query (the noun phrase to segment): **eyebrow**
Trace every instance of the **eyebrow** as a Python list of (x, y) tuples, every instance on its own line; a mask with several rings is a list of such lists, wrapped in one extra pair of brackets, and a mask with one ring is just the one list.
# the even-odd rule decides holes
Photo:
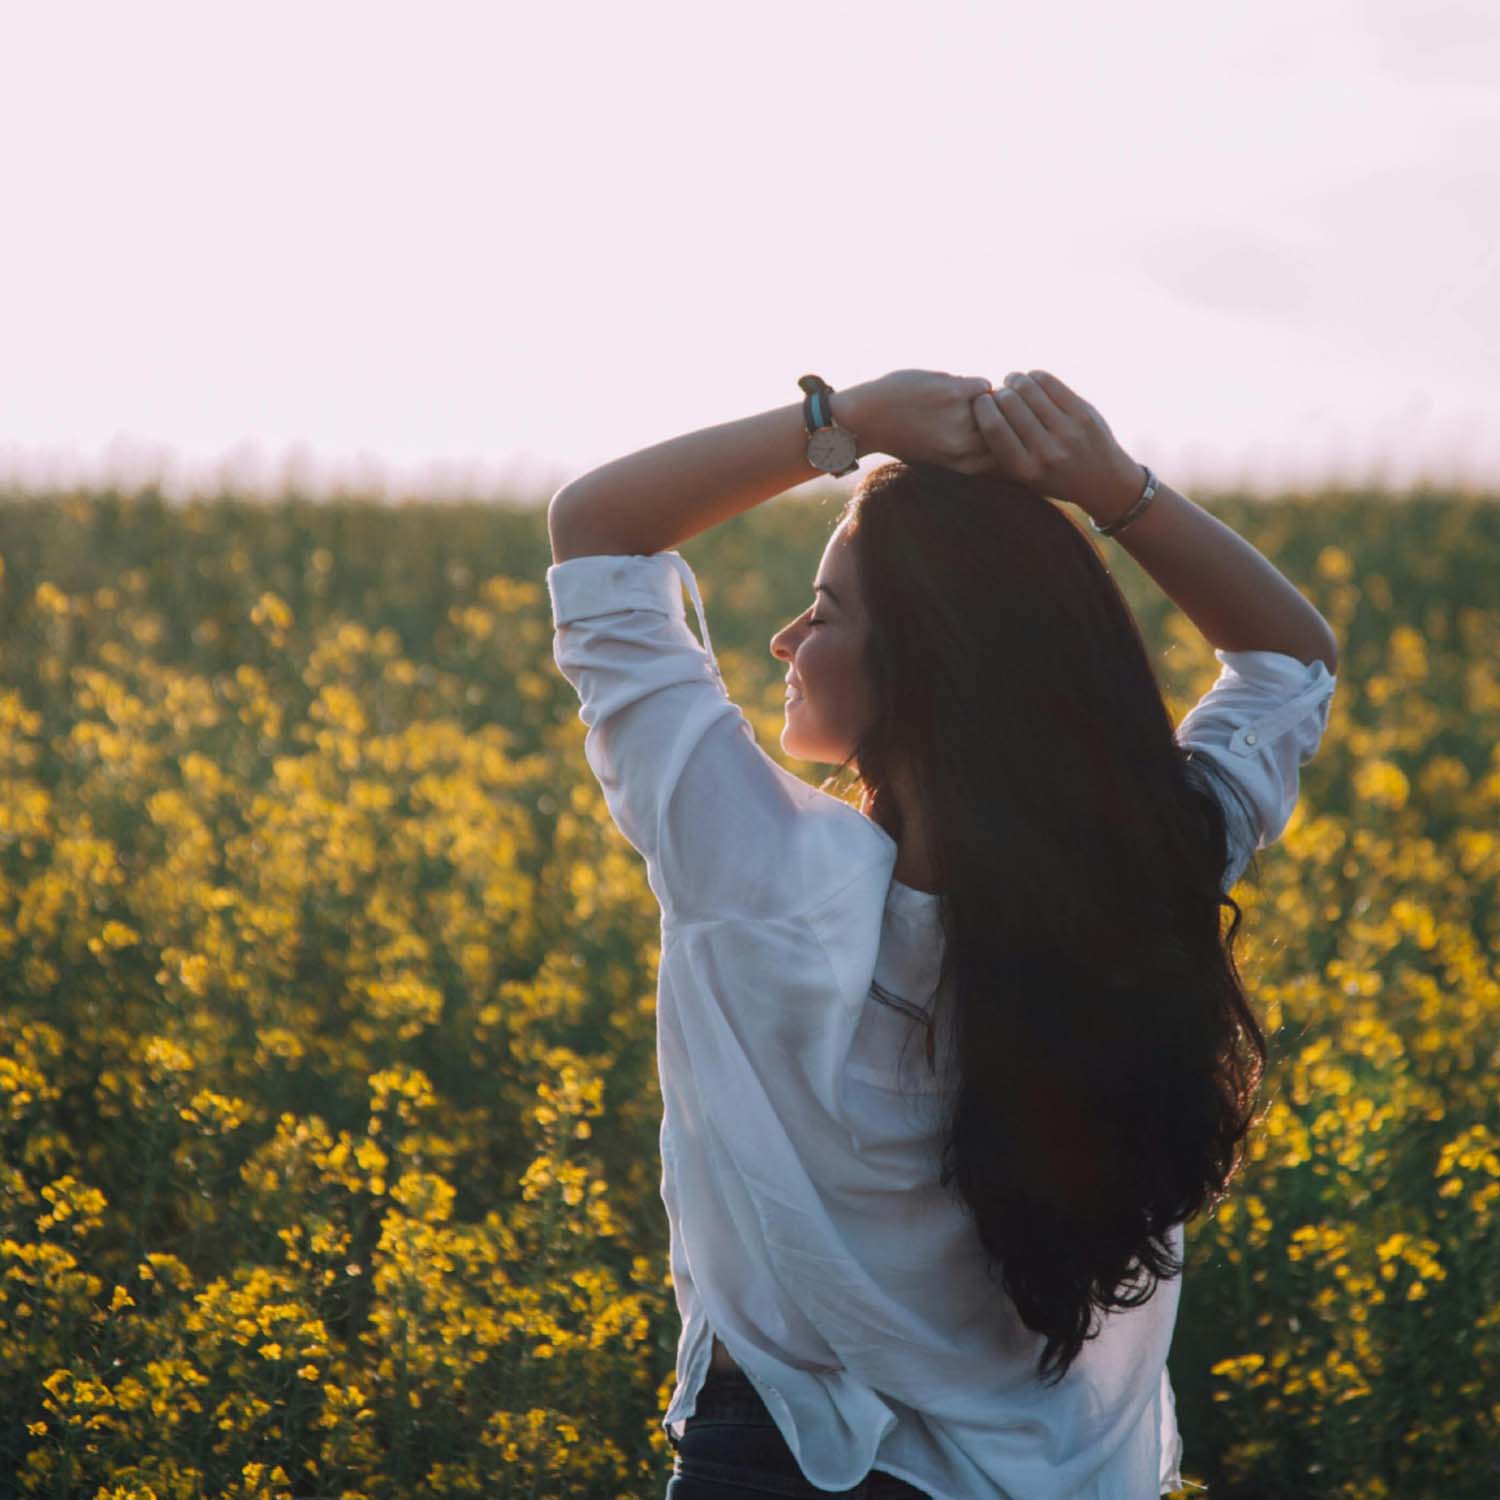
[(829, 597), (838, 607), (842, 608), (841, 602), (831, 588), (823, 584), (816, 584), (814, 587), (814, 593), (823, 592), (827, 593)]

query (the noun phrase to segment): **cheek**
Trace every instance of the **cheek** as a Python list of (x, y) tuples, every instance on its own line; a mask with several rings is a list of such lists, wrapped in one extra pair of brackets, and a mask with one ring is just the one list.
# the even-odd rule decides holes
[(808, 691), (831, 709), (856, 704), (862, 699), (863, 673), (858, 650), (845, 639), (841, 641), (816, 631), (803, 648), (799, 658), (799, 672), (807, 686)]
[(822, 681), (834, 675), (837, 650), (831, 643), (824, 630), (814, 629), (807, 636), (795, 658), (799, 675), (810, 684)]

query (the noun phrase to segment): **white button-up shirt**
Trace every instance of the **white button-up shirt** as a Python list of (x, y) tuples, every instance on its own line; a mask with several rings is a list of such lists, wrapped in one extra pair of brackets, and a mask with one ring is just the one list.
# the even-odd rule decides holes
[[(943, 950), (937, 896), (894, 882), (895, 841), (857, 808), (811, 786), (766, 755), (720, 678), (694, 577), (683, 557), (668, 553), (580, 556), (547, 568), (557, 667), (579, 693), (587, 757), (620, 833), (641, 853), (662, 912), (656, 1050), (663, 1107), (660, 1144), (674, 1290), (681, 1321), (674, 1393), (661, 1425), (680, 1438), (706, 1374), (715, 1332), (760, 1394), (808, 1481), (822, 1489), (848, 1489), (877, 1467), (946, 1500), (1143, 1500), (1179, 1484), (1180, 1445), (1166, 1365), (1181, 1281), (1165, 1280), (1143, 1306), (1109, 1316), (1058, 1385), (1044, 1387), (1035, 1372), (1041, 1343), (990, 1277), (972, 1221), (938, 1181), (939, 1138), (951, 1089), (928, 1071), (921, 1036), (901, 1052), (913, 1021), (872, 997), (872, 979), (943, 1022), (932, 995)], [(1178, 727), (1177, 739), (1227, 769), (1248, 805), (1229, 808), (1229, 889), (1255, 849), (1280, 835), (1296, 802), (1299, 770), (1319, 746), (1336, 680), (1324, 666), (1268, 651), (1217, 652), (1220, 677)], [(697, 609), (702, 645), (686, 625), (683, 582)]]

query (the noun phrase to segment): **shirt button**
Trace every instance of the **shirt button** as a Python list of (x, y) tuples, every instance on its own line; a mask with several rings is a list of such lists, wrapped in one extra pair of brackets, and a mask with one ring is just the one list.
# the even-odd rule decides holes
[(1257, 742), (1257, 735), (1253, 732), (1247, 732), (1245, 738), (1246, 744), (1253, 744)]

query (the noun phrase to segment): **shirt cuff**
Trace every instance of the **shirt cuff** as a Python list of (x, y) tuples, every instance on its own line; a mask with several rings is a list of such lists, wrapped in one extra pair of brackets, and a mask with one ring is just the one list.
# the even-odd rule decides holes
[(1335, 690), (1337, 680), (1320, 658), (1308, 664), (1282, 653), (1262, 651), (1230, 652), (1215, 650), (1215, 655), (1239, 680), (1273, 698), (1273, 702), (1248, 719), (1233, 732), (1226, 746), (1229, 752), (1244, 759), (1256, 755), (1290, 729), (1313, 715), (1318, 715), (1318, 739), (1326, 727), (1328, 704)]
[(686, 619), (681, 578), (667, 552), (647, 555), (621, 554), (589, 554), (550, 565), (546, 573), (554, 628), (581, 618), (634, 609), (654, 610), (679, 619)]
[(1220, 664), (1230, 666), (1241, 680), (1274, 689), (1288, 689), (1294, 692), (1326, 677), (1335, 677), (1320, 658), (1308, 664), (1285, 653), (1256, 649), (1236, 651), (1215, 649), (1213, 654)]

